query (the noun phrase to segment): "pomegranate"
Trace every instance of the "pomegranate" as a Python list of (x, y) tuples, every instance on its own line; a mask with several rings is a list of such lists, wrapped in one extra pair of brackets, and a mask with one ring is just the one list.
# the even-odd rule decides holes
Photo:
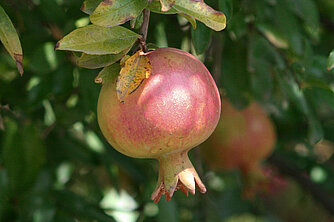
[(240, 111), (234, 108), (230, 102), (226, 99), (223, 99), (222, 104), (223, 108), (220, 120), (215, 131), (207, 141), (202, 145), (207, 147), (202, 150), (205, 162), (213, 169), (218, 170), (223, 170), (240, 169), (246, 184), (244, 192), (246, 197), (251, 194), (253, 188), (258, 187), (257, 183), (265, 178), (259, 165), (260, 161), (264, 159), (272, 153), (276, 139), (276, 134), (272, 123), (260, 106), (254, 102), (248, 107), (245, 109)]
[(103, 84), (99, 97), (97, 111), (99, 125), (104, 136), (113, 147), (125, 155), (137, 158), (156, 158), (159, 162), (159, 176), (156, 188), (151, 197), (154, 202), (158, 202), (163, 193), (167, 200), (171, 199), (175, 190), (180, 189), (188, 196), (188, 192), (195, 194), (195, 184), (201, 192), (205, 193), (206, 189), (189, 159), (187, 153), (191, 149), (200, 144), (209, 137), (217, 125), (220, 115), (221, 104), (218, 90), (208, 70), (198, 59), (186, 52), (172, 48), (160, 48), (147, 54), (152, 66), (151, 76), (142, 83), (135, 92), (125, 98), (124, 104), (117, 99), (116, 90), (116, 81), (110, 81)]

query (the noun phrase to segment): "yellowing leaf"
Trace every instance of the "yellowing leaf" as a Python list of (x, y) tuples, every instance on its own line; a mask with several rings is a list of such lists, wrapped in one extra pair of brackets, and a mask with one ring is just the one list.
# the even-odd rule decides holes
[(173, 5), (175, 4), (175, 0), (160, 0), (161, 4), (161, 11), (165, 12), (166, 11), (170, 10)]
[(140, 50), (141, 51), (136, 52), (135, 54), (125, 61), (123, 66), (118, 77), (117, 82), (116, 88), (118, 99), (123, 103), (125, 98), (132, 93), (140, 86), (144, 79), (149, 78), (151, 71), (151, 64), (147, 56)]
[(173, 4), (173, 8), (177, 10), (179, 14), (181, 12), (198, 20), (202, 22), (207, 26), (212, 29), (216, 31), (220, 31), (224, 29), (226, 26), (226, 18), (224, 14), (224, 13), (215, 10), (209, 6), (202, 0), (176, 0), (174, 6)]

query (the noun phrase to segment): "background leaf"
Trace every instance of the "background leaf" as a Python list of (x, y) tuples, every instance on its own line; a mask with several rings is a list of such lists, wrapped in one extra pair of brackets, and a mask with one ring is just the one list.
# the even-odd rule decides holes
[(334, 50), (330, 53), (327, 63), (327, 69), (330, 70), (334, 68)]

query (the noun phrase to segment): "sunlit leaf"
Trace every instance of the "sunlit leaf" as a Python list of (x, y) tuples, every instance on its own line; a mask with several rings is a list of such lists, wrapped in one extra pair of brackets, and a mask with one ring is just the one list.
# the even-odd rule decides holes
[(101, 26), (108, 27), (116, 26), (124, 23), (135, 18), (140, 15), (140, 14), (147, 5), (148, 1), (146, 0), (124, 0), (120, 1), (116, 0), (103, 0), (95, 10), (90, 16), (91, 23)]
[(58, 50), (66, 50), (83, 52), (89, 54), (100, 55), (111, 54), (115, 54), (119, 53), (124, 50), (131, 47), (135, 42), (139, 35), (123, 27), (119, 26), (107, 28), (99, 26), (93, 25), (88, 25), (88, 26), (76, 29), (67, 35), (61, 40), (57, 43), (56, 48)]
[(217, 31), (219, 31), (223, 30), (226, 26), (226, 18), (224, 14), (224, 13), (215, 10), (206, 4), (202, 1), (186, 0), (177, 0), (174, 5), (173, 8), (180, 12), (182, 12), (193, 17), (198, 20), (202, 22), (207, 26)]
[(22, 61), (23, 59), (23, 54), (21, 44), (17, 33), (10, 19), (2, 7), (0, 5), (0, 39), (3, 44), (8, 52), (15, 61), (16, 63), (17, 68), (21, 75), (24, 73)]
[(85, 12), (87, 14), (92, 14), (94, 11), (102, 1), (103, 0), (85, 0), (82, 5), (81, 7), (81, 11)]
[(103, 84), (107, 82), (108, 81), (116, 80), (117, 77), (120, 72), (121, 68), (119, 64), (115, 64), (108, 66), (103, 69), (102, 70), (99, 74), (95, 77), (94, 82), (99, 84)]
[(124, 102), (124, 98), (134, 92), (140, 85), (144, 79), (149, 77), (151, 72), (151, 66), (150, 62), (148, 58), (142, 51), (138, 51), (132, 56), (127, 60), (126, 60), (124, 65), (121, 70), (118, 78), (117, 83), (116, 89), (118, 98), (121, 102)]
[(332, 70), (334, 67), (334, 49), (330, 54), (328, 59), (327, 62), (327, 68), (328, 70)]
[(175, 3), (175, 0), (160, 0), (161, 4), (161, 11), (165, 12), (166, 11), (170, 10)]
[(127, 49), (117, 54), (97, 55), (92, 55), (84, 53), (81, 56), (77, 61), (77, 65), (84, 68), (93, 69), (105, 67), (110, 65), (116, 62), (122, 58), (129, 50), (130, 49)]

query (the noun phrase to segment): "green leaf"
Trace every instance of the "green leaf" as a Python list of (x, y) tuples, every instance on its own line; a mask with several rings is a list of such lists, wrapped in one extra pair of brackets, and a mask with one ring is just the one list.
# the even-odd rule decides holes
[(220, 0), (218, 1), (219, 9), (219, 10), (223, 11), (226, 16), (228, 21), (232, 18), (233, 14), (233, 0)]
[(170, 202), (168, 202), (163, 198), (161, 198), (161, 199), (158, 205), (159, 205), (159, 208), (158, 221), (163, 222), (178, 221), (178, 213), (177, 206), (173, 198)]
[(328, 70), (332, 70), (334, 67), (334, 49), (330, 54), (328, 59), (327, 62), (327, 68)]
[(81, 56), (77, 61), (77, 65), (81, 67), (91, 69), (95, 69), (105, 67), (110, 65), (116, 62), (122, 58), (129, 50), (130, 49), (127, 49), (117, 54), (97, 55), (92, 55), (84, 53)]
[(227, 52), (229, 52), (228, 55), (222, 53), (222, 61), (221, 59), (222, 67), (222, 71), (221, 80), (223, 88), (226, 93), (226, 95), (236, 108), (241, 109), (248, 105), (251, 96), (250, 85), (250, 77), (247, 68), (247, 59), (248, 52), (246, 42), (244, 39), (237, 41), (233, 41), (226, 37), (226, 41), (224, 43)]
[(155, 0), (153, 1), (149, 4), (147, 8), (151, 11), (155, 13), (164, 14), (176, 14), (178, 11), (176, 9), (172, 8), (170, 10), (166, 11), (162, 11), (161, 9), (161, 5), (159, 1), (160, 0)]
[(334, 112), (334, 91), (329, 88), (311, 87), (312, 88), (307, 88), (304, 90), (306, 95), (307, 95), (312, 98), (313, 101), (316, 105), (316, 107), (320, 107), (321, 103), (326, 105), (327, 106)]
[(4, 165), (7, 170), (10, 187), (12, 192), (16, 192), (27, 191), (29, 186), (31, 186), (35, 179), (42, 165), (45, 161), (45, 147), (40, 134), (36, 127), (31, 124), (27, 124), (20, 128), (18, 124), (14, 120), (7, 119), (6, 124), (6, 134), (4, 138), (2, 152)]
[(121, 68), (119, 64), (118, 63), (106, 67), (97, 75), (94, 81), (99, 84), (104, 84), (108, 82), (108, 81), (112, 81), (115, 80), (115, 83), (120, 72)]
[(197, 28), (197, 24), (195, 19), (193, 17), (183, 13), (178, 13), (178, 14), (188, 20), (188, 22), (192, 25), (193, 29), (196, 29)]
[(116, 54), (126, 49), (132, 47), (139, 35), (123, 27), (119, 26), (107, 28), (99, 26), (93, 25), (88, 25), (88, 26), (77, 29), (73, 31), (67, 35), (61, 40), (57, 43), (56, 48), (58, 50), (64, 50), (84, 52), (84, 53), (96, 55)]
[(17, 68), (21, 75), (24, 73), (22, 61), (23, 59), (23, 54), (21, 44), (17, 33), (10, 19), (2, 7), (0, 5), (0, 39), (1, 41), (4, 45), (6, 49), (13, 59), (15, 60)]
[(170, 10), (175, 3), (175, 0), (160, 0), (161, 4), (161, 11), (165, 12), (166, 11)]
[(138, 29), (142, 26), (143, 22), (143, 14), (142, 12), (139, 16), (134, 19), (131, 20), (130, 23), (131, 28), (136, 29)]
[(117, 26), (135, 18), (140, 15), (140, 14), (147, 5), (149, 1), (145, 0), (124, 0), (120, 1), (116, 0), (105, 0), (99, 4), (99, 5), (95, 10), (90, 16), (90, 19), (92, 23), (100, 26), (107, 27)]
[(322, 127), (318, 118), (315, 114), (307, 100), (304, 93), (300, 88), (290, 72), (286, 71), (285, 72), (281, 72), (276, 70), (278, 74), (277, 75), (278, 78), (282, 89), (288, 96), (290, 100), (296, 107), (299, 111), (305, 115), (308, 121), (308, 133), (309, 143), (314, 144), (318, 142), (323, 138), (324, 134)]
[(277, 67), (283, 70), (284, 66), (284, 62), (283, 60), (273, 47), (264, 37), (254, 34), (249, 36), (249, 41), (248, 66), (248, 70), (250, 73), (250, 79), (253, 93), (257, 100), (269, 100), (273, 92), (274, 85), (273, 82), (273, 67)]
[(178, 12), (182, 12), (193, 17), (198, 20), (202, 22), (207, 26), (215, 30), (215, 31), (219, 31), (223, 30), (226, 26), (226, 18), (224, 14), (224, 13), (215, 10), (206, 4), (202, 1), (186, 0), (177, 0), (174, 5), (173, 8), (177, 10)]
[(85, 12), (85, 13), (90, 15), (90, 13), (91, 15), (98, 6), (100, 4), (102, 0), (85, 0), (82, 5), (81, 7), (81, 11)]
[(203, 54), (207, 48), (210, 42), (211, 38), (212, 30), (206, 27), (204, 24), (200, 23), (199, 23), (196, 30), (192, 30), (192, 40), (195, 50), (198, 55), (201, 54)]
[(271, 24), (257, 24), (257, 27), (262, 34), (266, 37), (268, 41), (276, 47), (279, 48), (283, 49), (287, 49), (289, 46), (289, 44), (286, 38)]
[(314, 30), (318, 30), (319, 28), (319, 15), (317, 6), (313, 0), (288, 0), (288, 3), (292, 11), (294, 11), (296, 15), (300, 17), (304, 22)]
[(53, 201), (54, 200), (55, 200), (59, 207), (61, 209), (74, 217), (79, 219), (81, 221), (85, 220), (86, 221), (112, 222), (116, 222), (115, 221), (112, 217), (108, 215), (99, 207), (97, 203), (92, 203), (88, 201), (84, 198), (74, 193), (67, 190), (63, 191), (63, 190), (59, 191), (54, 191), (51, 193)]
[(280, 1), (280, 4), (277, 4), (275, 8), (275, 15), (274, 13), (275, 24), (279, 31), (288, 42), (289, 44), (289, 48), (295, 53), (299, 55), (303, 54), (303, 37), (300, 31), (301, 26), (299, 21), (296, 17), (291, 11), (287, 10), (288, 6), (285, 1)]

